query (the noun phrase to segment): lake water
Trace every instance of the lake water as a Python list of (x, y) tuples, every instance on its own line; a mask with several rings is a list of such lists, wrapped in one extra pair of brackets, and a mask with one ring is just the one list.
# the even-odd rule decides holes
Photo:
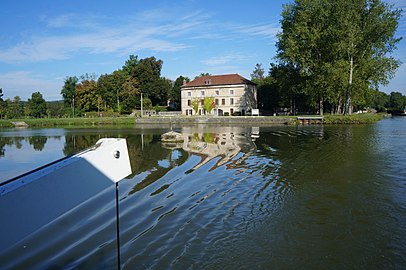
[[(102, 137), (121, 137), (127, 140), (133, 174), (119, 182), (121, 265), (124, 269), (401, 269), (406, 267), (406, 117), (391, 117), (372, 125), (307, 126), (279, 126), (265, 127), (243, 126), (203, 126), (173, 127), (185, 137), (184, 144), (161, 144), (160, 137), (168, 128), (86, 129), (49, 129), (1, 130), (0, 135), (0, 179), (4, 180), (90, 146)], [(116, 267), (117, 255), (116, 245), (115, 190), (113, 185), (8, 249), (0, 252), (0, 268), (41, 269), (61, 268), (68, 269), (110, 269)]]

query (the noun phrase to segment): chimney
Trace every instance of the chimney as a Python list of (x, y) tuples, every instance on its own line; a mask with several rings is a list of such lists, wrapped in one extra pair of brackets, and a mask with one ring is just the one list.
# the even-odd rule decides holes
[(186, 80), (184, 78), (183, 80), (183, 86), (187, 85), (186, 84)]

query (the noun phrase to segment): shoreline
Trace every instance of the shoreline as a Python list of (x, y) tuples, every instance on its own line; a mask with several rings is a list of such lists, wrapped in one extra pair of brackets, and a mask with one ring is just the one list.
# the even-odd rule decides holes
[[(169, 125), (173, 124), (180, 125), (197, 125), (201, 124), (226, 125), (259, 125), (263, 126), (270, 125), (303, 125), (299, 118), (320, 118), (320, 116), (221, 116), (206, 116), (202, 117), (192, 116), (156, 116), (137, 118), (126, 116), (120, 117), (86, 118), (49, 118), (27, 119), (18, 119), (0, 120), (0, 128), (14, 128), (16, 122), (25, 122), (30, 128), (59, 127), (90, 127), (113, 126), (125, 126), (150, 125), (159, 125), (164, 124)], [(391, 115), (383, 114), (360, 114), (358, 115), (345, 116), (339, 115), (325, 115), (322, 121), (314, 121), (306, 122), (304, 125), (314, 125), (349, 124), (373, 124)]]

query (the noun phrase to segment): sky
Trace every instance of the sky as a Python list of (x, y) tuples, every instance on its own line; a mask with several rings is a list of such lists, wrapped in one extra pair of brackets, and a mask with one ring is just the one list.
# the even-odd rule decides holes
[[(267, 73), (271, 62), (275, 62), (277, 34), (280, 30), (280, 22), (283, 5), (292, 1), (286, 0), (253, 0), (249, 1), (209, 0), (202, 1), (194, 0), (177, 1), (173, 0), (125, 0), (121, 1), (57, 0), (2, 0), (0, 4), (0, 86), (3, 90), (4, 99), (19, 96), (24, 100), (30, 98), (32, 93), (38, 91), (49, 101), (62, 99), (60, 93), (66, 77), (87, 74), (102, 75), (121, 68), (130, 55), (138, 55), (139, 59), (153, 56), (163, 61), (161, 75), (172, 80), (182, 75), (192, 79), (201, 73), (207, 72), (213, 75), (237, 73), (249, 79), (252, 72), (259, 62)], [(379, 89), (387, 93), (398, 91), (406, 96), (406, 40), (402, 39), (394, 56), (403, 62), (390, 84)], [(404, 10), (396, 36), (403, 37), (406, 32), (406, 0), (386, 0), (386, 2)]]

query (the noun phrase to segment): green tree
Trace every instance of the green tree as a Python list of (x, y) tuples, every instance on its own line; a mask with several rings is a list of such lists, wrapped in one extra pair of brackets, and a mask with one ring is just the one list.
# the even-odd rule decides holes
[(47, 109), (47, 105), (45, 100), (40, 92), (34, 92), (31, 97), (28, 101), (27, 104), (29, 115), (36, 118), (40, 118), (46, 116)]
[(203, 106), (203, 107), (206, 112), (206, 113), (211, 114), (211, 112), (215, 106), (215, 101), (214, 103), (215, 98), (213, 97), (204, 97)]
[(139, 88), (142, 93), (151, 100), (154, 105), (158, 104), (165, 105), (167, 96), (167, 94), (162, 91), (163, 82), (160, 77), (163, 60), (158, 60), (154, 57), (150, 57), (143, 59), (139, 60), (138, 64), (132, 67), (131, 76), (137, 80), (139, 84)]
[(63, 117), (65, 114), (65, 109), (63, 101), (49, 101), (51, 102), (47, 102), (47, 111), (48, 117)]
[(96, 81), (92, 80), (84, 80), (79, 83), (76, 86), (77, 105), (84, 111), (87, 112), (92, 111), (96, 111), (98, 108), (98, 102), (97, 85)]
[(399, 92), (392, 92), (390, 93), (389, 102), (389, 106), (391, 110), (403, 110), (405, 107), (406, 106), (405, 101), (405, 97)]
[(200, 77), (209, 76), (213, 76), (211, 74), (206, 72), (207, 73), (201, 73), (197, 76), (194, 78), (196, 79)]
[(198, 98), (194, 98), (191, 100), (191, 104), (193, 109), (196, 115), (198, 112), (199, 105), (200, 99)]
[(122, 90), (120, 94), (120, 99), (122, 100), (121, 105), (123, 114), (124, 113), (131, 113), (136, 107), (140, 100), (139, 92), (138, 83), (136, 79), (128, 75), (125, 81), (122, 86)]
[(375, 91), (373, 94), (372, 100), (371, 103), (371, 107), (376, 109), (378, 112), (382, 112), (386, 111), (387, 107), (389, 104), (389, 95), (386, 94), (386, 93), (379, 91)]
[(67, 77), (65, 80), (64, 85), (61, 91), (61, 94), (63, 98), (65, 104), (72, 109), (72, 116), (74, 116), (75, 98), (75, 94), (76, 86), (78, 82), (78, 78), (74, 76), (73, 77), (71, 76), (72, 77)]
[(354, 99), (362, 100), (372, 86), (387, 83), (388, 79), (392, 77), (400, 62), (391, 56), (400, 40), (394, 37), (400, 16), (402, 12), (378, 0), (357, 0), (353, 1), (339, 0), (335, 1), (323, 0), (297, 0), (293, 3), (285, 5), (282, 15), (282, 31), (278, 36), (278, 59), (283, 63), (288, 63), (299, 69), (301, 75), (306, 79), (306, 83), (303, 87), (305, 92), (310, 95), (313, 101), (318, 101), (320, 114), (324, 108), (324, 102), (328, 101), (338, 107), (343, 106), (343, 113), (350, 114)]
[(7, 118), (16, 119), (14, 118), (19, 118), (23, 117), (24, 113), (24, 108), (22, 104), (21, 98), (19, 96), (15, 96), (13, 100), (7, 100), (8, 105), (7, 108), (7, 113), (6, 111)]
[(251, 80), (263, 80), (264, 78), (265, 71), (264, 70), (262, 67), (262, 64), (257, 63), (253, 72), (252, 74), (251, 72)]
[(175, 81), (173, 86), (170, 91), (169, 95), (169, 99), (177, 104), (177, 109), (181, 108), (180, 107), (181, 99), (181, 86), (185, 83), (190, 82), (190, 80), (188, 77), (180, 76), (175, 80)]
[(127, 59), (122, 69), (128, 76), (132, 75), (136, 67), (139, 65), (140, 61), (138, 60), (138, 56), (130, 55), (128, 61)]
[(4, 117), (6, 112), (6, 104), (4, 100), (3, 99), (3, 91), (1, 87), (0, 90), (0, 119)]

